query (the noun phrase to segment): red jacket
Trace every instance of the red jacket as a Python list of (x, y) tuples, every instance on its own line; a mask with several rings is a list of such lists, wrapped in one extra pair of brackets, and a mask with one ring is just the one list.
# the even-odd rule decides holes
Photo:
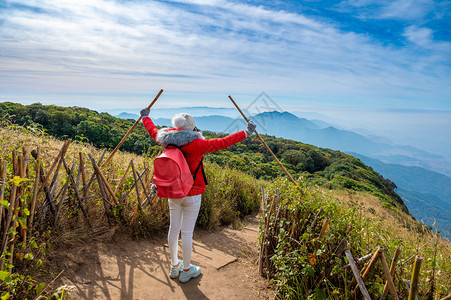
[[(183, 145), (182, 151), (188, 163), (191, 172), (194, 173), (200, 162), (204, 154), (224, 149), (246, 139), (246, 134), (244, 131), (240, 131), (226, 137), (207, 140), (202, 137), (200, 133), (192, 132), (192, 135), (198, 134), (200, 138), (196, 138)], [(205, 193), (205, 183), (200, 167), (199, 169), (194, 184), (187, 196), (191, 196)], [(142, 120), (144, 126), (147, 130), (152, 138), (159, 142), (156, 137), (160, 132), (149, 117), (144, 117)], [(176, 129), (162, 129), (164, 134), (166, 134), (177, 131)], [(191, 135), (191, 131), (186, 133)]]

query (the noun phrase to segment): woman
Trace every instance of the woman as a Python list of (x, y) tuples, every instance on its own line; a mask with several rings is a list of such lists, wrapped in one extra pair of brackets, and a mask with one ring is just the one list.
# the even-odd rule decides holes
[[(175, 199), (169, 199), (170, 219), (170, 226), (168, 234), (168, 243), (170, 251), (171, 261), (170, 278), (178, 278), (183, 283), (197, 277), (201, 274), (201, 268), (191, 264), (192, 244), (192, 237), (201, 204), (201, 196), (205, 191), (206, 182), (202, 172), (202, 168), (197, 168), (201, 162), (204, 154), (224, 149), (246, 139), (246, 137), (255, 131), (256, 124), (251, 121), (248, 122), (246, 130), (234, 133), (226, 137), (208, 140), (205, 139), (200, 132), (195, 131), (195, 120), (191, 115), (184, 113), (176, 114), (172, 119), (172, 124), (175, 128), (168, 129), (166, 128), (158, 130), (149, 117), (149, 110), (143, 109), (140, 113), (142, 118), (143, 124), (153, 139), (162, 146), (174, 145), (179, 146), (187, 161), (190, 169), (192, 173), (197, 172), (193, 186), (186, 197)], [(178, 240), (181, 231), (182, 245), (183, 261), (178, 259)]]

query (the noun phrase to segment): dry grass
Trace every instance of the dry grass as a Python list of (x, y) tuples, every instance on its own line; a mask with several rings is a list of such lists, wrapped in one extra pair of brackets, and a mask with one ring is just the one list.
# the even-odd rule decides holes
[(362, 219), (367, 219), (367, 228), (363, 230), (362, 234), (367, 242), (368, 253), (373, 251), (375, 245), (380, 245), (384, 247), (388, 253), (388, 259), (391, 259), (396, 248), (400, 247), (402, 250), (397, 271), (406, 280), (410, 278), (413, 263), (417, 255), (423, 257), (423, 261), (421, 269), (420, 282), (423, 291), (429, 290), (431, 283), (434, 265), (435, 265), (435, 288), (443, 297), (451, 292), (451, 243), (445, 238), (440, 238), (424, 224), (419, 222), (409, 215), (396, 209), (382, 207), (380, 200), (377, 197), (359, 192), (337, 191), (333, 191), (331, 194), (343, 203), (352, 207), (356, 207), (361, 215)]
[[(86, 201), (86, 205), (89, 209), (89, 214), (92, 225), (92, 231), (87, 231), (83, 219), (79, 217), (80, 220), (74, 222), (74, 218), (70, 217), (72, 211), (75, 207), (67, 206), (63, 206), (61, 214), (69, 217), (61, 219), (54, 230), (57, 235), (58, 240), (62, 243), (77, 243), (87, 237), (97, 236), (102, 234), (111, 235), (108, 229), (117, 230), (117, 226), (108, 222), (103, 210), (98, 203), (100, 199), (96, 182), (89, 192), (96, 196)], [(10, 157), (13, 150), (22, 151), (23, 147), (27, 147), (31, 150), (41, 147), (42, 159), (44, 170), (48, 170), (54, 161), (65, 142), (39, 132), (32, 132), (22, 127), (16, 127), (12, 126), (4, 127), (0, 127), (0, 157), (7, 159)], [(107, 177), (108, 182), (112, 183), (112, 189), (118, 183), (124, 170), (132, 159), (139, 173), (153, 161), (151, 159), (129, 153), (118, 151), (108, 165), (103, 170)], [(82, 153), (85, 169), (88, 179), (93, 172), (93, 168), (88, 156), (89, 153), (98, 161), (103, 152), (91, 145), (75, 141), (71, 143), (65, 157), (66, 162), (70, 167), (74, 162), (78, 168), (79, 162), (79, 153)], [(126, 214), (131, 215), (136, 205), (136, 196), (132, 192), (126, 206), (127, 209)], [(64, 167), (60, 168), (61, 179), (65, 174)], [(43, 203), (43, 193), (41, 193), (41, 199), (38, 199), (38, 205)], [(105, 153), (104, 161), (107, 158), (110, 152)], [(78, 170), (76, 167), (75, 171), (77, 175)], [(34, 159), (29, 160), (34, 163)], [(32, 167), (29, 171), (33, 171)]]

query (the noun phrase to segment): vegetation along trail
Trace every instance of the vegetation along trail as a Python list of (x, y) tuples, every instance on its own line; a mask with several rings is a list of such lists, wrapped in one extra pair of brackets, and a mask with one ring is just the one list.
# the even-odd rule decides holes
[[(348, 299), (352, 294), (373, 299), (408, 299), (409, 295), (418, 295), (419, 299), (442, 299), (451, 295), (451, 244), (437, 232), (414, 219), (395, 190), (394, 184), (354, 157), (340, 152), (279, 138), (263, 136), (268, 145), (297, 181), (297, 186), (287, 178), (257, 138), (250, 138), (242, 143), (208, 155), (205, 168), (209, 183), (203, 197), (194, 238), (193, 262), (202, 268), (202, 276), (184, 284), (168, 278), (169, 251), (165, 243), (169, 220), (167, 200), (156, 196), (149, 187), (152, 177), (153, 158), (162, 150), (158, 145), (142, 143), (149, 140), (139, 126), (124, 145), (130, 152), (119, 151), (107, 165), (101, 167), (109, 152), (105, 148), (112, 149), (133, 123), (80, 108), (74, 111), (56, 107), (48, 111), (39, 105), (32, 106), (36, 113), (33, 119), (18, 117), (23, 108), (7, 102), (5, 109), (18, 109), (16, 115), (8, 111), (0, 126), (0, 239), (1, 243), (0, 290), (2, 299), (141, 299), (323, 299)], [(94, 118), (99, 130), (91, 134), (83, 124)], [(62, 121), (59, 127), (45, 127), (55, 122), (37, 124), (47, 118), (56, 118)], [(96, 140), (102, 130), (111, 128), (109, 140)], [(66, 126), (73, 136), (63, 136), (54, 131)], [(207, 138), (222, 137), (210, 132), (203, 132)]]

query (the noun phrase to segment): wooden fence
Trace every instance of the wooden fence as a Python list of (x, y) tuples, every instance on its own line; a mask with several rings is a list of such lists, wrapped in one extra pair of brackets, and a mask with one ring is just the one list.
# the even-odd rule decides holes
[[(346, 256), (348, 263), (339, 267), (341, 270), (350, 268), (354, 277), (347, 287), (351, 294), (349, 299), (360, 299), (371, 300), (370, 294), (365, 286), (365, 282), (370, 275), (374, 275), (375, 268), (378, 263), (382, 268), (382, 274), (377, 275), (385, 279), (385, 284), (381, 299), (386, 299), (389, 292), (392, 299), (400, 299), (400, 294), (395, 287), (394, 281), (396, 268), (401, 252), (401, 248), (397, 248), (393, 256), (390, 267), (387, 264), (384, 247), (380, 246), (374, 252), (360, 258), (356, 261), (348, 247), (349, 241), (343, 238), (333, 252), (333, 256), (340, 258), (343, 263)], [(277, 236), (280, 231), (279, 220), (286, 217), (287, 209), (283, 209), (279, 203), (279, 194), (277, 189), (272, 197), (266, 197), (264, 189), (262, 186), (262, 201), (264, 209), (262, 224), (263, 228), (260, 243), (260, 247), (258, 263), (258, 269), (261, 275), (268, 278), (273, 277), (275, 273), (274, 265), (270, 262), (270, 257), (275, 254), (273, 250), (278, 242)], [(321, 209), (315, 214), (310, 214), (305, 220), (293, 220), (288, 228), (284, 228), (290, 239), (301, 236), (307, 231), (312, 237), (309, 243), (317, 243), (326, 233), (329, 229), (331, 219), (322, 217), (323, 209)], [(419, 273), (423, 259), (424, 258), (416, 255), (406, 261), (415, 258), (413, 266), (410, 280), (405, 280), (399, 279), (399, 281), (403, 281), (408, 292), (408, 299), (413, 300), (418, 299), (418, 291)], [(333, 276), (331, 272), (336, 263), (332, 260), (327, 264), (325, 268), (321, 273), (322, 279)], [(450, 295), (441, 300), (447, 300), (451, 299)], [(311, 265), (316, 260), (312, 257)], [(359, 270), (358, 266), (362, 266)]]
[[(88, 203), (88, 199), (100, 199), (103, 204), (105, 216), (109, 219), (114, 218), (118, 210), (126, 204), (136, 204), (131, 220), (144, 209), (152, 210), (161, 202), (151, 187), (153, 168), (146, 167), (139, 174), (133, 161), (130, 161), (121, 178), (109, 180), (100, 167), (106, 152), (96, 161), (90, 153), (87, 158), (79, 151), (78, 156), (78, 161), (74, 159), (70, 167), (65, 157), (72, 140), (67, 140), (50, 166), (45, 166), (42, 161), (43, 153), (39, 147), (30, 151), (30, 147), (24, 147), (21, 151), (13, 150), (10, 161), (0, 159), (0, 248), (2, 257), (11, 265), (15, 259), (14, 250), (19, 242), (25, 244), (37, 226), (57, 226), (62, 216), (63, 207), (80, 211), (86, 225), (92, 227)], [(126, 180), (132, 178), (133, 182), (131, 187), (121, 188)], [(136, 199), (129, 201), (131, 192), (136, 192)], [(3, 258), (0, 264), (0, 270), (4, 270), (5, 264)], [(91, 164), (91, 169), (86, 165)]]

